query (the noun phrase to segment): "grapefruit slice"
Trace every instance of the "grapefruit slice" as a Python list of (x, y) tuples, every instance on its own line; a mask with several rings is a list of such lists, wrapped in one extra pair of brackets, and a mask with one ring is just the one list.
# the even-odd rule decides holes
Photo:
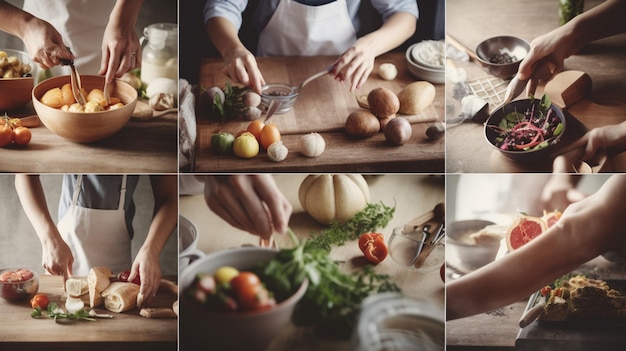
[(546, 212), (544, 209), (544, 214), (541, 218), (543, 219), (546, 224), (547, 228), (549, 228), (553, 226), (560, 218), (562, 214), (560, 211), (558, 211)]
[(510, 251), (517, 249), (534, 239), (547, 229), (547, 226), (545, 222), (542, 218), (530, 216), (522, 215), (515, 219), (507, 231), (506, 238), (507, 245)]

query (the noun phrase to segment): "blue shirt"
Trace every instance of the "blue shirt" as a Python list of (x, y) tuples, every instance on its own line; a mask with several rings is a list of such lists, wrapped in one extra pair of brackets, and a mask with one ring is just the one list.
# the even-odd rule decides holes
[[(229, 20), (239, 30), (242, 24), (242, 14), (248, 4), (248, 0), (207, 0), (205, 4), (204, 14), (205, 22), (212, 17), (223, 17)], [(386, 21), (389, 17), (397, 12), (408, 12), (418, 18), (418, 9), (416, 0), (371, 0), (372, 7), (380, 14), (383, 21)], [(277, 7), (280, 0), (258, 0), (258, 4), (254, 14), (252, 26), (257, 33), (260, 33), (268, 23)], [(366, 28), (369, 23), (361, 23), (359, 16), (359, 11), (362, 0), (347, 0), (346, 2), (349, 14), (353, 24), (356, 33), (369, 32), (378, 28)], [(335, 0), (294, 0), (297, 2), (305, 5), (316, 6), (327, 4)]]
[[(122, 179), (122, 175), (89, 175), (85, 174), (82, 179), (81, 191), (79, 195), (77, 205), (81, 207), (94, 209), (115, 210), (118, 208)], [(133, 199), (133, 195), (138, 184), (139, 176), (136, 175), (132, 176), (127, 176), (126, 193), (124, 207), (126, 224), (130, 238), (132, 238), (134, 233), (132, 223), (135, 213), (135, 205)], [(62, 188), (58, 212), (59, 221), (65, 215), (71, 206), (77, 175), (70, 175), (66, 174), (63, 178)]]

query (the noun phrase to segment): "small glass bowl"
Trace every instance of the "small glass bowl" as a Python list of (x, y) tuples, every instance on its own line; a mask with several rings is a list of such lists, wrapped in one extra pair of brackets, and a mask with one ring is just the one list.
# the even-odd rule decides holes
[(270, 83), (262, 86), (261, 101), (262, 109), (266, 112), (269, 105), (272, 100), (276, 100), (282, 102), (282, 104), (275, 114), (281, 114), (290, 111), (293, 107), (297, 99), (298, 93), (294, 93), (294, 87), (290, 85), (286, 84), (278, 83)]
[(28, 279), (17, 281), (4, 281), (0, 282), (0, 297), (6, 300), (15, 301), (30, 300), (37, 292), (39, 288), (39, 279), (37, 273), (29, 269), (21, 269), (11, 268), (9, 269), (0, 269), (0, 275), (8, 274), (12, 272), (17, 272), (21, 270), (26, 271), (31, 275)]
[(405, 232), (403, 227), (398, 227), (393, 230), (388, 242), (389, 254), (396, 263), (404, 267), (411, 267), (424, 270), (438, 269), (445, 262), (445, 250), (444, 239), (433, 245), (427, 243), (428, 240), (423, 232), (415, 231), (409, 232)]

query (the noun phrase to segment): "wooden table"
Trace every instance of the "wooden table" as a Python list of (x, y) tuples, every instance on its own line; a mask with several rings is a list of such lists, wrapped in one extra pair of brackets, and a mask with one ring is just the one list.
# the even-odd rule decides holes
[[(102, 307), (95, 309), (99, 313), (107, 313), (115, 315), (113, 319), (99, 319), (95, 322), (79, 321), (66, 324), (60, 324), (48, 319), (34, 319), (30, 316), (32, 309), (29, 302), (10, 303), (0, 298), (0, 330), (0, 348), (4, 350), (39, 350), (43, 349), (54, 350), (171, 350), (177, 350), (177, 319), (148, 319), (140, 316), (137, 309), (118, 314), (108, 312)], [(64, 295), (62, 277), (58, 276), (40, 275), (39, 293), (45, 293), (53, 301), (61, 306), (65, 305), (62, 300)], [(159, 292), (150, 306), (170, 306), (176, 298), (170, 294)], [(176, 277), (168, 278), (176, 282)]]
[[(446, 4), (446, 30), (448, 34), (466, 47), (472, 50), (483, 40), (489, 37), (501, 35), (514, 35), (529, 41), (557, 27), (558, 23), (558, 1), (530, 1), (516, 0), (512, 1), (482, 0), (475, 1), (449, 0)], [(615, 124), (626, 120), (626, 105), (623, 99), (626, 93), (626, 67), (623, 62), (626, 57), (626, 33), (594, 42), (583, 48), (580, 53), (565, 60), (565, 70), (577, 70), (585, 72), (592, 78), (592, 95), (568, 108), (568, 112), (583, 124), (583, 131), (596, 127)], [(446, 172), (551, 172), (551, 162), (534, 166), (514, 164), (502, 162), (502, 157), (485, 141), (483, 125), (475, 123), (466, 123), (447, 130), (446, 145)], [(466, 70), (468, 81), (481, 80), (489, 75), (474, 61), (466, 62), (453, 60), (455, 66)], [(626, 153), (610, 153), (606, 169), (622, 172), (626, 169)], [(448, 105), (453, 107), (452, 90), (449, 86), (447, 92)], [(589, 9), (602, 1), (585, 1), (585, 8)], [(490, 111), (494, 108), (496, 104), (491, 104)], [(448, 112), (453, 113), (454, 109), (450, 108)]]
[[(426, 172), (444, 172), (444, 138), (431, 142), (424, 133), (434, 119), (442, 119), (444, 108), (444, 88), (442, 84), (436, 85), (436, 99), (425, 112), (415, 116), (404, 116), (413, 121), (411, 141), (402, 146), (387, 145), (383, 134), (379, 133), (367, 139), (357, 140), (349, 137), (343, 130), (347, 116), (352, 112), (359, 109), (355, 96), (367, 94), (371, 89), (381, 86), (386, 87), (397, 93), (402, 87), (417, 80), (407, 69), (404, 53), (396, 52), (383, 55), (376, 60), (375, 68), (365, 85), (357, 92), (351, 94), (346, 86), (339, 84), (330, 77), (324, 77), (311, 82), (303, 89), (292, 111), (282, 115), (275, 115), (270, 121), (276, 124), (283, 135), (283, 141), (290, 151), (287, 159), (279, 163), (270, 162), (265, 152), (252, 159), (240, 159), (234, 156), (217, 155), (210, 150), (210, 139), (212, 134), (219, 131), (227, 131), (235, 134), (246, 127), (249, 122), (236, 122), (220, 123), (198, 114), (197, 121), (197, 147), (194, 168), (196, 172), (250, 172), (261, 171), (284, 172), (300, 171), (329, 172), (386, 172), (403, 171)], [(257, 59), (259, 66), (267, 82), (298, 84), (307, 77), (321, 70), (334, 61), (336, 57), (274, 57)], [(298, 139), (308, 132), (320, 132), (325, 139), (326, 147), (324, 154), (317, 158), (308, 158), (298, 153)], [(222, 61), (217, 59), (206, 59), (202, 61), (200, 84), (205, 87), (224, 86), (229, 79), (221, 73)], [(399, 75), (394, 81), (383, 81), (378, 74), (378, 64), (391, 61), (398, 67)], [(431, 119), (430, 122), (418, 123), (421, 118)]]
[[(397, 204), (395, 215), (386, 228), (380, 230), (385, 236), (386, 243), (393, 228), (401, 225), (432, 209), (436, 203), (444, 202), (443, 176), (401, 175), (385, 175), (383, 176), (366, 176), (370, 190), (370, 202), (375, 203), (381, 201), (387, 205)], [(258, 245), (258, 238), (248, 233), (233, 228), (210, 211), (206, 204), (202, 195), (196, 196), (180, 196), (180, 214), (190, 220), (196, 227), (199, 234), (198, 249), (207, 253), (247, 244)], [(442, 258), (444, 248), (439, 246), (431, 256), (435, 261), (428, 263), (429, 269), (415, 269), (401, 267), (389, 257), (375, 267), (376, 272), (390, 274), (393, 280), (403, 291), (405, 295), (430, 301), (443, 307), (444, 291), (439, 272), (440, 264), (435, 264), (437, 257)], [(290, 202), (294, 208), (289, 224), (299, 238), (304, 238), (324, 228), (303, 211), (298, 199), (298, 187), (306, 175), (293, 174), (274, 176), (280, 189)], [(348, 341), (335, 341), (316, 338), (309, 329), (292, 326), (276, 337), (269, 350), (350, 350)], [(343, 246), (332, 249), (331, 256), (335, 259), (347, 262), (341, 266), (349, 270), (357, 266), (359, 261), (358, 257), (362, 256), (355, 241), (349, 241)], [(277, 236), (276, 240), (282, 247), (290, 247), (290, 239), (285, 236)], [(181, 335), (181, 343), (185, 342)]]
[[(178, 124), (177, 113), (171, 113), (142, 123), (131, 119), (119, 132), (110, 137), (93, 143), (83, 144), (69, 141), (53, 133), (42, 124), (38, 127), (32, 129), (32, 138), (30, 144), (25, 147), (14, 147), (0, 148), (0, 171), (16, 173), (24, 172), (31, 173), (68, 173), (73, 172), (96, 173), (117, 173), (121, 172), (142, 173), (175, 173), (178, 169), (177, 149), (178, 145)], [(11, 117), (22, 117), (36, 114), (31, 104), (21, 110), (10, 113)]]

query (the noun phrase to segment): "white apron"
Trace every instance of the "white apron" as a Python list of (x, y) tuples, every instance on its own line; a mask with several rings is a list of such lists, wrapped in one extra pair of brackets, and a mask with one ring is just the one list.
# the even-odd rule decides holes
[(308, 6), (289, 0), (281, 0), (276, 10), (267, 25), (260, 34), (257, 55), (262, 56), (303, 56), (326, 55), (340, 55), (353, 45), (356, 40), (356, 33), (347, 9), (346, 0), (338, 0), (325, 5), (317, 6)]
[(73, 274), (77, 276), (87, 276), (90, 267), (103, 266), (110, 268), (112, 272), (117, 273), (131, 268), (131, 240), (126, 226), (124, 206), (127, 176), (123, 175), (122, 183), (120, 191), (120, 198), (117, 209), (113, 210), (94, 209), (81, 207), (77, 205), (82, 183), (82, 175), (79, 175), (76, 181), (71, 206), (58, 224), (59, 231), (65, 241), (71, 249), (74, 258), (73, 267)]
[[(80, 74), (96, 75), (100, 69), (101, 59), (101, 48), (102, 40), (109, 16), (116, 1), (108, 0), (25, 0), (23, 9), (31, 14), (48, 22), (62, 35), (64, 43), (71, 49), (75, 57), (75, 62)], [(53, 75), (69, 75), (69, 67), (58, 66), (51, 69)]]

